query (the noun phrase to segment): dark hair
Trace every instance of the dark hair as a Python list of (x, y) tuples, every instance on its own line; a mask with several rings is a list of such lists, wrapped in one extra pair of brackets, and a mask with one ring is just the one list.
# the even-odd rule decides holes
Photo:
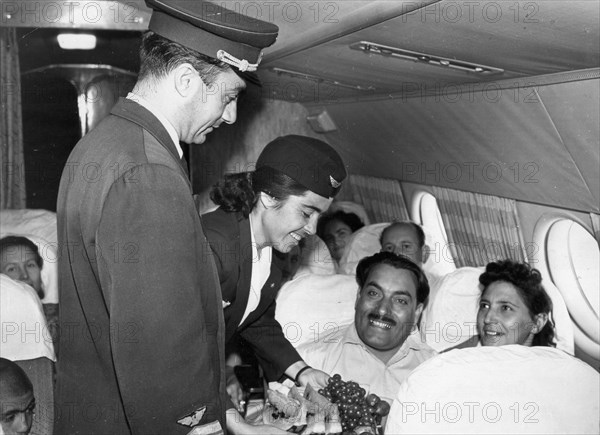
[(248, 216), (258, 201), (260, 192), (266, 193), (280, 202), (293, 195), (299, 196), (305, 194), (308, 189), (285, 174), (279, 171), (269, 167), (262, 167), (253, 172), (248, 172), (225, 175), (224, 179), (213, 186), (210, 193), (211, 200), (228, 212), (241, 211), (246, 218)]
[(394, 222), (389, 225), (385, 227), (380, 236), (380, 244), (383, 244), (383, 238), (386, 231), (396, 226), (408, 226), (412, 227), (416, 234), (418, 241), (419, 247), (422, 249), (425, 245), (425, 235), (423, 230), (421, 226), (414, 222), (406, 220), (407, 221), (402, 221)]
[(184, 63), (189, 63), (196, 69), (207, 86), (212, 84), (219, 73), (230, 69), (228, 64), (197, 52), (161, 36), (151, 31), (147, 31), (143, 36), (139, 54), (141, 65), (138, 80), (164, 77), (175, 68)]
[(548, 315), (548, 319), (542, 330), (534, 336), (532, 346), (543, 346), (556, 347), (554, 340), (555, 334), (555, 328), (551, 318), (553, 306), (552, 301), (541, 284), (542, 278), (540, 272), (536, 269), (525, 263), (521, 263), (510, 260), (503, 260), (487, 264), (485, 272), (478, 278), (483, 287), (483, 294), (490, 284), (500, 281), (510, 283), (516, 288), (519, 295), (526, 305), (532, 317), (543, 312)]
[(6, 236), (0, 240), (0, 254), (7, 248), (18, 246), (25, 246), (31, 250), (35, 255), (35, 260), (40, 270), (43, 266), (43, 260), (39, 252), (38, 246), (28, 238), (20, 236)]
[(417, 281), (417, 299), (418, 303), (425, 303), (429, 295), (430, 291), (428, 280), (420, 267), (412, 261), (406, 257), (397, 255), (390, 252), (380, 252), (368, 257), (363, 258), (358, 264), (356, 270), (356, 279), (361, 290), (374, 266), (381, 264), (389, 265), (397, 269), (402, 269), (407, 270), (413, 274)]
[(28, 392), (33, 392), (33, 387), (32, 383), (23, 369), (14, 362), (5, 358), (0, 358), (0, 385), (2, 386), (3, 394), (10, 395), (22, 394)]
[(360, 218), (356, 214), (352, 213), (348, 213), (341, 210), (339, 210), (332, 213), (325, 214), (320, 217), (318, 221), (316, 234), (322, 239), (324, 239), (324, 232), (327, 225), (331, 222), (336, 221), (340, 221), (347, 225), (353, 233), (364, 226), (364, 224)]

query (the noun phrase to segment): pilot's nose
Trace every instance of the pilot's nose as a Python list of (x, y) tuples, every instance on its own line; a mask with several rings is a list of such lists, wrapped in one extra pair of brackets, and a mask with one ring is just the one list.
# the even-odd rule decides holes
[(25, 412), (18, 412), (14, 417), (12, 428), (16, 433), (21, 433), (25, 434), (29, 433), (29, 426), (28, 418)]
[(222, 118), (224, 122), (228, 124), (234, 124), (237, 118), (237, 100), (234, 100), (227, 104), (227, 105), (223, 113)]

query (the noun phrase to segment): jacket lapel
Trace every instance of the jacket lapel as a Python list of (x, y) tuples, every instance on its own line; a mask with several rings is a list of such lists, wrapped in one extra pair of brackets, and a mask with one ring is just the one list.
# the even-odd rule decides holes
[(252, 266), (252, 256), (250, 226), (249, 220), (244, 218), (241, 213), (236, 213), (236, 222), (240, 236), (239, 239), (239, 246), (237, 250), (239, 261), (239, 278), (236, 290), (235, 304), (231, 308), (231, 320), (237, 329), (240, 322), (245, 312), (248, 303), (249, 295), (249, 290), (251, 282)]

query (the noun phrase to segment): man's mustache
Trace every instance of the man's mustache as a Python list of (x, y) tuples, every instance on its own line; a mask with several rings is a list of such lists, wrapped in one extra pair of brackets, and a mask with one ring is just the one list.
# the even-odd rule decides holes
[(371, 313), (368, 315), (368, 319), (372, 321), (380, 321), (388, 323), (392, 325), (392, 326), (396, 326), (396, 321), (391, 318), (386, 316), (382, 316), (378, 314)]

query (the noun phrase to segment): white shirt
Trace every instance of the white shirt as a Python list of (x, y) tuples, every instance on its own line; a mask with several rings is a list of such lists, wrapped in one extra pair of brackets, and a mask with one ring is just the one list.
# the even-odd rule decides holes
[(262, 248), (259, 252), (252, 228), (252, 220), (250, 216), (252, 260), (251, 282), (248, 300), (245, 312), (240, 322), (240, 326), (249, 315), (253, 311), (258, 307), (261, 297), (262, 289), (270, 274), (272, 255), (272, 248), (269, 246)]
[(164, 115), (160, 111), (156, 106), (152, 105), (149, 101), (138, 95), (131, 92), (129, 92), (126, 98), (131, 100), (139, 104), (145, 108), (153, 114), (161, 123), (164, 126), (174, 143), (178, 152), (180, 158), (184, 157), (183, 156), (183, 151), (179, 143), (179, 138), (177, 133), (174, 127)]
[(438, 353), (421, 340), (417, 331), (413, 331), (391, 359), (386, 364), (373, 354), (358, 336), (354, 323), (345, 327), (337, 328), (331, 333), (321, 337), (317, 342), (305, 343), (297, 348), (300, 355), (308, 365), (332, 375), (338, 373), (346, 381), (352, 380), (360, 384), (367, 392), (375, 394), (391, 403), (397, 392), (402, 381), (419, 365)]

